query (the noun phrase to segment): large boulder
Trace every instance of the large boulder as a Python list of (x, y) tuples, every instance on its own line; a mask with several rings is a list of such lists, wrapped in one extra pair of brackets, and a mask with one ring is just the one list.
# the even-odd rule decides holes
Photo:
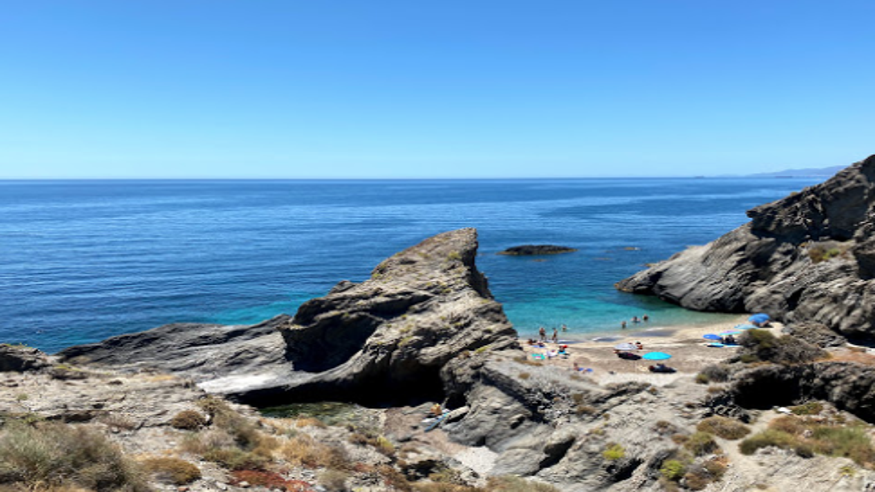
[(875, 234), (875, 155), (853, 164), (829, 180), (778, 201), (754, 208), (747, 213), (751, 221), (705, 246), (691, 247), (662, 262), (617, 283), (615, 287), (626, 292), (654, 295), (687, 308), (704, 311), (737, 312), (766, 312), (787, 322), (818, 322), (849, 337), (872, 337), (875, 333)]
[(34, 348), (23, 346), (4, 344), (0, 344), (0, 372), (25, 372), (38, 371), (46, 368), (50, 366), (51, 362), (48, 356), (44, 353)]
[(271, 404), (283, 400), (352, 400), (370, 403), (389, 403), (442, 398), (443, 389), (439, 374), (445, 363), (463, 352), (479, 352), (515, 347), (517, 334), (489, 290), (486, 277), (476, 269), (475, 260), (478, 245), (476, 230), (470, 228), (448, 232), (432, 237), (385, 260), (374, 269), (370, 279), (361, 283), (341, 282), (324, 297), (313, 299), (303, 304), (289, 324), (279, 328), (286, 343), (286, 356), (299, 376), (294, 381), (245, 391), (227, 391), (230, 396), (255, 404)]

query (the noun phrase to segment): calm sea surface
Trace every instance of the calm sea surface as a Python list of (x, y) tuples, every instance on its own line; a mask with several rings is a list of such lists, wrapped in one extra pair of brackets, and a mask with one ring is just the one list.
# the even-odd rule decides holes
[[(575, 179), (565, 180), (379, 181), (100, 181), (0, 182), (0, 342), (23, 342), (48, 351), (179, 321), (202, 321), (234, 324), (256, 322), (283, 312), (293, 314), (302, 301), (325, 294), (338, 280), (363, 281), (383, 258), (439, 232), (464, 227), (476, 227), (480, 234), (479, 268), (489, 276), (492, 290), (519, 331), (526, 335), (544, 326), (568, 325), (571, 338), (618, 329), (621, 320), (648, 313), (653, 327), (710, 321), (716, 316), (685, 311), (653, 299), (615, 292), (613, 283), (692, 244), (703, 244), (746, 222), (745, 210), (818, 182), (813, 179)], [(579, 252), (536, 259), (495, 255), (507, 247), (529, 243), (551, 243), (579, 248)]]

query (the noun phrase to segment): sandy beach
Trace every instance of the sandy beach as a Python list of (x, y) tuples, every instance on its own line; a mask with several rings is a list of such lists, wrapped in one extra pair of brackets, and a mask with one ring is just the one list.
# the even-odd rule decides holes
[[(581, 373), (603, 384), (633, 380), (640, 381), (645, 380), (657, 385), (667, 384), (681, 377), (687, 377), (698, 372), (704, 367), (733, 355), (739, 349), (729, 347), (717, 348), (707, 347), (708, 340), (702, 338), (706, 334), (717, 334), (747, 322), (748, 315), (739, 315), (736, 321), (675, 327), (662, 327), (629, 329), (610, 334), (601, 334), (587, 341), (559, 340), (559, 344), (548, 342), (545, 348), (529, 345), (526, 338), (519, 341), (533, 361), (539, 361), (547, 365), (561, 367), (572, 371), (575, 362), (584, 369)], [(640, 355), (655, 351), (669, 353), (672, 357), (665, 364), (677, 370), (677, 373), (652, 373), (647, 369), (655, 361), (621, 359), (614, 353), (614, 346), (621, 343), (632, 342), (642, 342), (643, 349), (632, 352)], [(558, 356), (548, 360), (535, 359), (531, 354), (542, 354), (549, 350), (555, 350), (564, 343), (569, 344), (567, 357)], [(772, 323), (770, 330), (779, 334), (782, 327), (780, 323)]]

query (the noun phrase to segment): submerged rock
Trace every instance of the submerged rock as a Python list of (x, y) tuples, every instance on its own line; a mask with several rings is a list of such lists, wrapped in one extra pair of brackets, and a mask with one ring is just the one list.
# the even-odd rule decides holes
[(752, 221), (704, 246), (692, 247), (664, 261), (617, 283), (615, 287), (626, 292), (654, 295), (689, 309), (726, 312), (765, 312), (787, 322), (818, 322), (849, 337), (874, 337), (875, 333), (875, 233), (875, 155), (845, 169), (829, 180), (778, 201), (754, 208), (747, 213)]
[(568, 253), (577, 251), (577, 249), (563, 246), (549, 245), (523, 245), (512, 247), (498, 253), (499, 255), (522, 256), (546, 255), (555, 254)]

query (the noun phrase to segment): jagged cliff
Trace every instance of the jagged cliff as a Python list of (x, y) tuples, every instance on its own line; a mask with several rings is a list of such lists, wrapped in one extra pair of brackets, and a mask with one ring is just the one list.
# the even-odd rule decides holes
[(689, 309), (728, 312), (765, 312), (789, 322), (810, 321), (819, 322), (847, 336), (872, 338), (875, 334), (875, 239), (872, 233), (875, 229), (875, 155), (848, 167), (829, 180), (778, 201), (757, 207), (747, 212), (752, 221), (704, 246), (692, 247), (650, 268), (617, 283), (616, 287), (622, 291), (640, 294), (651, 294)]

